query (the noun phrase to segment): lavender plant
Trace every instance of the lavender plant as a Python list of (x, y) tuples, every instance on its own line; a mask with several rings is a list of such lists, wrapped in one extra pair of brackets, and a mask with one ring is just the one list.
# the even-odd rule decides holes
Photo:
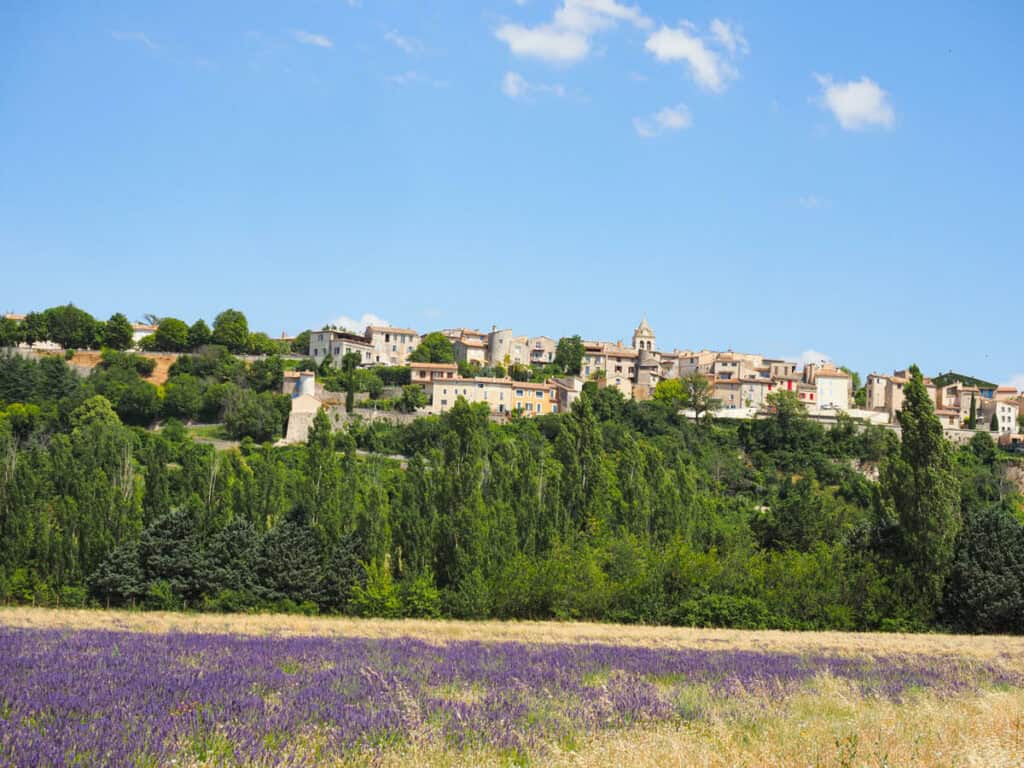
[(0, 764), (16, 766), (165, 766), (175, 761), (215, 765), (302, 765), (426, 741), (460, 749), (478, 745), (520, 757), (596, 730), (699, 716), (699, 711), (681, 706), (688, 691), (699, 690), (712, 699), (755, 693), (779, 700), (801, 689), (822, 671), (856, 686), (866, 695), (897, 699), (913, 689), (955, 691), (993, 685), (1021, 685), (1019, 678), (995, 665), (927, 657), (852, 657), (735, 651), (674, 650), (592, 644), (537, 644), (462, 642), (437, 645), (414, 639), (347, 639), (11, 629), (0, 629)]

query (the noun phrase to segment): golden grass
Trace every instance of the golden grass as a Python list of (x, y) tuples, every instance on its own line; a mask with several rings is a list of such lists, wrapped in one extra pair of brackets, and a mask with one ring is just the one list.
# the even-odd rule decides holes
[[(867, 768), (1020, 768), (1024, 763), (1024, 692), (989, 692), (945, 700), (924, 694), (905, 704), (865, 699), (834, 681), (821, 690), (761, 709), (750, 701), (751, 716), (739, 719), (712, 716), (706, 721), (682, 725), (668, 725), (607, 732), (588, 738), (572, 751), (556, 749), (530, 759), (527, 764), (541, 768), (595, 768), (599, 766), (636, 766), (640, 768)], [(465, 768), (472, 766), (508, 766), (510, 757), (485, 751), (457, 752), (421, 745), (387, 754), (373, 764), (395, 768), (426, 765)]]
[(922, 654), (992, 660), (1024, 669), (1024, 637), (927, 634), (762, 631), (639, 626), (576, 622), (392, 620), (337, 617), (312, 617), (276, 614), (202, 614), (5, 607), (0, 608), (0, 625), (36, 628), (100, 629), (158, 632), (174, 631), (260, 635), (382, 638), (411, 637), (438, 643), (465, 641), (552, 643), (595, 643), (668, 648), (733, 649), (775, 652), (817, 652), (856, 655)]
[[(701, 700), (702, 717), (682, 724), (663, 724), (581, 736), (580, 743), (529, 756), (528, 765), (588, 768), (595, 766), (700, 766), (708, 768), (845, 768), (915, 766), (923, 768), (999, 768), (1024, 765), (1024, 690), (985, 691), (952, 696), (917, 692), (901, 703), (861, 696), (852, 686), (822, 675), (809, 690), (781, 701), (751, 695), (723, 701)], [(0, 609), (0, 625), (38, 628), (113, 629), (152, 632), (180, 631), (266, 635), (312, 635), (336, 637), (414, 637), (440, 643), (462, 640), (539, 642), (543, 643), (594, 642), (661, 647), (884, 655), (923, 654), (995, 661), (1006, 667), (1024, 669), (1024, 638), (819, 632), (803, 633), (623, 626), (581, 623), (517, 622), (394, 621), (264, 615), (204, 615), (20, 608)], [(374, 756), (352, 755), (344, 763), (389, 766), (509, 766), (510, 756), (487, 750), (452, 751), (427, 738), (405, 748)]]

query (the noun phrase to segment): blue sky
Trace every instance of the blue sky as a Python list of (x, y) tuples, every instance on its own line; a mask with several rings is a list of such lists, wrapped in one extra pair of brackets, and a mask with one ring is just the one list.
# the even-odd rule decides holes
[(1021, 206), (1024, 54), (1016, 40), (1024, 12), (1018, 3), (749, 3), (496, 0), (480, 3), (334, 0), (142, 3), (130, 2), (10, 2), (0, 8), (0, 311), (21, 311), (71, 301), (104, 318), (114, 311), (209, 318), (228, 305), (245, 310), (253, 326), (273, 334), (366, 315), (423, 330), (459, 325), (511, 327), (522, 333), (625, 340), (645, 314), (664, 348), (729, 348), (795, 357), (814, 349), (865, 373), (919, 362), (929, 374), (952, 368), (1005, 382), (1023, 372)]

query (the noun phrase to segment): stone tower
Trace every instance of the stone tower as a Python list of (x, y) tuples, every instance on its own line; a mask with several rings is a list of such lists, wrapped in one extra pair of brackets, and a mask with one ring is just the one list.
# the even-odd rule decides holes
[(653, 352), (656, 348), (656, 341), (654, 332), (644, 318), (634, 332), (632, 342), (633, 348), (639, 352)]

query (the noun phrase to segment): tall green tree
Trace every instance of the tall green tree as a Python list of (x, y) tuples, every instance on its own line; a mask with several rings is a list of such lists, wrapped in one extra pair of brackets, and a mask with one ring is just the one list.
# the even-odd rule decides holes
[(1024, 633), (1024, 528), (1012, 515), (999, 505), (992, 505), (966, 514), (957, 540), (955, 556), (945, 591), (943, 611), (944, 618), (960, 631), (977, 632)]
[(190, 374), (180, 374), (169, 379), (164, 386), (164, 392), (163, 411), (165, 416), (191, 420), (196, 419), (202, 410), (204, 393), (207, 388), (203, 380)]
[(47, 323), (47, 315), (43, 312), (29, 312), (19, 327), (22, 340), (29, 344), (45, 341), (49, 338)]
[(215, 317), (212, 335), (212, 342), (225, 347), (234, 354), (242, 354), (248, 350), (249, 334), (249, 329), (246, 317), (242, 312), (234, 309), (226, 309)]
[(300, 333), (294, 338), (290, 344), (290, 350), (292, 354), (300, 355), (304, 356), (309, 354), (310, 350), (310, 346), (311, 330), (305, 330)]
[(342, 359), (342, 373), (346, 391), (346, 398), (345, 405), (347, 413), (353, 413), (357, 383), (356, 373), (361, 360), (360, 354), (353, 352), (347, 352)]
[(402, 387), (402, 392), (397, 405), (398, 410), (404, 413), (412, 413), (425, 406), (429, 403), (429, 398), (421, 385), (415, 384), (407, 384)]
[(422, 337), (419, 345), (409, 355), (409, 362), (432, 363), (454, 363), (454, 349), (450, 340), (440, 332), (431, 332)]
[(685, 408), (693, 410), (695, 422), (699, 424), (703, 416), (706, 419), (716, 410), (720, 407), (720, 403), (714, 396), (713, 388), (707, 377), (696, 371), (680, 378), (683, 390), (682, 404)]
[(114, 313), (105, 324), (102, 341), (104, 346), (117, 350), (125, 350), (132, 346), (133, 336), (133, 328), (126, 316), (121, 313)]
[(184, 352), (188, 347), (189, 328), (185, 322), (177, 318), (168, 317), (161, 319), (155, 334), (155, 346), (158, 351), (169, 352)]
[(187, 337), (187, 346), (189, 351), (195, 351), (211, 342), (212, 334), (210, 329), (206, 322), (200, 317), (189, 327)]
[(920, 370), (916, 365), (911, 367), (911, 377), (904, 390), (904, 405), (898, 416), (902, 434), (899, 452), (884, 462), (881, 473), (882, 494), (892, 505), (896, 515), (902, 559), (912, 575), (916, 591), (923, 608), (933, 610), (938, 606), (945, 581), (951, 567), (956, 537), (961, 527), (960, 492), (953, 464), (953, 454), (924, 385)]
[(307, 508), (307, 518), (313, 528), (322, 531), (325, 546), (337, 541), (345, 527), (346, 522), (342, 517), (342, 499), (341, 470), (334, 444), (331, 426), (326, 411), (320, 408), (315, 415), (308, 434), (306, 456)]
[(0, 348), (13, 347), (17, 345), (21, 340), (21, 334), (18, 323), (14, 320), (3, 316), (0, 320)]
[(91, 348), (97, 344), (97, 322), (91, 314), (71, 304), (51, 308), (43, 311), (47, 333), (47, 338), (67, 349), (84, 348)]
[(558, 340), (554, 363), (568, 375), (580, 375), (584, 353), (583, 341), (579, 335), (564, 337)]

